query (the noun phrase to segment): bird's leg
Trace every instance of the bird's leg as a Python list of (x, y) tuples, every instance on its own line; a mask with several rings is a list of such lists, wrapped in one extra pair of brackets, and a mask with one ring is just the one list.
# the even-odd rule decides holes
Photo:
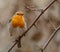
[(16, 40), (18, 42), (17, 45), (19, 49), (21, 46), (21, 38), (19, 38)]

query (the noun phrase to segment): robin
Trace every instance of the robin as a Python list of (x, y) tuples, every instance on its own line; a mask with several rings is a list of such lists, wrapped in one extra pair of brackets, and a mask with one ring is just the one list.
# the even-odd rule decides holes
[[(16, 14), (12, 17), (12, 19), (10, 20), (10, 23), (9, 23), (9, 32), (10, 32), (10, 36), (13, 37), (14, 40), (17, 39), (17, 37), (21, 36), (23, 32), (27, 29), (26, 23), (23, 12), (16, 12)], [(20, 47), (21, 46), (19, 41), (18, 47)], [(20, 40), (19, 40), (20, 41)]]

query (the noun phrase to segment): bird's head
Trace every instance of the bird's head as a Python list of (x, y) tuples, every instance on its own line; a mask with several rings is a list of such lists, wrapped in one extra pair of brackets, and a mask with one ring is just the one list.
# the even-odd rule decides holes
[(16, 12), (16, 15), (22, 15), (23, 16), (24, 15), (23, 12), (19, 11), (21, 12)]

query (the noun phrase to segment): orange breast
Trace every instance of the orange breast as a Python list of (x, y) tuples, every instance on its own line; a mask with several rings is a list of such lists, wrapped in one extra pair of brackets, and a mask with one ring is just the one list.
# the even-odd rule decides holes
[(17, 27), (23, 28), (24, 26), (24, 17), (19, 15), (15, 15), (12, 20), (12, 26), (16, 28)]

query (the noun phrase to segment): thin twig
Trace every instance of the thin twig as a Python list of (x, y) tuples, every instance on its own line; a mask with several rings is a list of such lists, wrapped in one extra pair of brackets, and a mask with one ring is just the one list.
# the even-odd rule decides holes
[[(22, 35), (17, 38), (20, 38), (21, 40), (22, 37), (26, 35), (26, 34), (34, 25), (37, 21), (42, 15), (42, 13), (43, 15), (45, 11), (57, 0), (54, 0), (47, 8), (46, 6), (46, 10), (45, 8), (41, 13), (35, 20), (30, 26)], [(13, 47), (19, 42), (14, 43), (14, 45), (7, 51), (10, 52), (13, 48)]]
[(42, 49), (45, 50), (45, 49), (51, 41), (56, 34), (60, 29), (60, 25), (59, 27), (57, 27), (53, 33), (52, 33), (50, 37), (44, 45)]

